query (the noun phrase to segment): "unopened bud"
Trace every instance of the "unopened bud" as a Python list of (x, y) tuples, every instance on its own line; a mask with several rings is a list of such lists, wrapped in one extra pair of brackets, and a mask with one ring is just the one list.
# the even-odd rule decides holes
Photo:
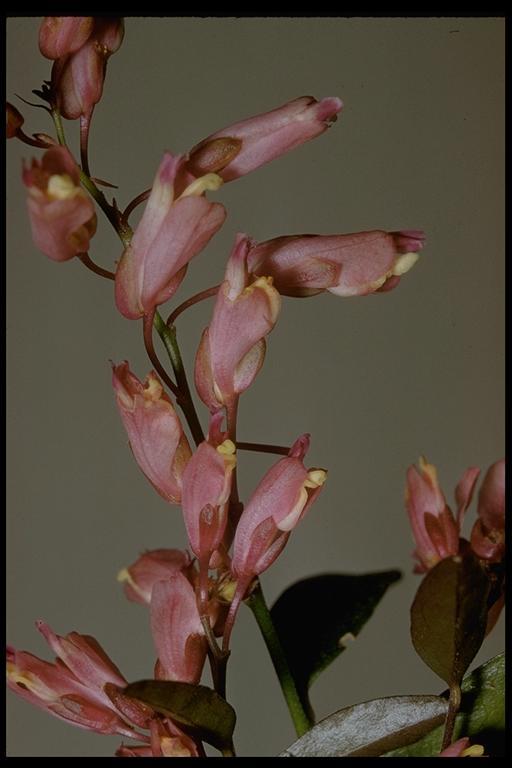
[(101, 48), (104, 55), (108, 56), (117, 51), (121, 45), (124, 37), (124, 21), (122, 17), (107, 17), (103, 18), (99, 17), (95, 19), (95, 24), (92, 36), (96, 42)]
[(187, 167), (190, 172), (197, 176), (211, 172), (215, 173), (222, 169), (233, 159), (237, 156), (241, 149), (242, 145), (241, 139), (230, 137), (221, 137), (206, 142), (193, 151), (187, 163)]
[(7, 140), (17, 136), (19, 130), (24, 123), (24, 118), (17, 108), (10, 103), (6, 101), (6, 134)]
[(46, 147), (57, 146), (58, 142), (52, 137), (45, 133), (34, 133), (33, 136), (35, 140), (36, 140)]

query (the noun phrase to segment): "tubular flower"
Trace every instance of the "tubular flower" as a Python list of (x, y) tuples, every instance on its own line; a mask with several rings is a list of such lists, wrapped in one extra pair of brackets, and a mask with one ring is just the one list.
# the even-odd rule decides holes
[(218, 173), (225, 181), (234, 180), (254, 170), (323, 133), (336, 118), (343, 106), (341, 100), (335, 97), (328, 97), (319, 101), (309, 96), (304, 96), (266, 113), (249, 118), (220, 130), (203, 140), (190, 151), (186, 169), (195, 176), (210, 172)]
[(486, 473), (479, 492), (478, 505), (478, 518), (472, 529), (471, 538), (471, 547), (480, 558), (493, 562), (499, 562), (503, 559), (505, 552), (505, 460), (503, 459), (493, 464)]
[(265, 475), (249, 500), (241, 516), (235, 533), (232, 566), (233, 573), (239, 579), (247, 582), (267, 569), (278, 556), (289, 538), (290, 533), (304, 516), (319, 494), (328, 474), (322, 469), (306, 469), (303, 460), (309, 448), (309, 435), (303, 435), (297, 439), (291, 448), (288, 455), (277, 462)]
[(207, 565), (213, 552), (217, 549), (222, 540), (227, 521), (227, 506), (231, 490), (232, 474), (236, 464), (236, 447), (219, 428), (223, 415), (219, 412), (211, 418), (208, 438), (199, 445), (188, 463), (183, 475), (182, 508), (190, 546), (200, 561), (206, 560)]
[(164, 580), (154, 583), (152, 591), (150, 608), (152, 633), (158, 657), (155, 673), (156, 679), (167, 679), (193, 683), (199, 682), (206, 657), (207, 645), (197, 606), (194, 588), (183, 573), (177, 572)]
[(252, 278), (246, 265), (251, 241), (246, 235), (238, 234), (228, 262), (224, 281), (219, 290), (210, 325), (203, 333), (196, 357), (195, 368), (195, 381), (199, 395), (212, 413), (231, 401), (248, 388), (256, 376), (264, 360), (266, 345), (265, 338), (274, 327), (280, 308), (280, 296), (272, 284), (272, 278), (264, 277)]
[(204, 196), (204, 191), (218, 189), (222, 181), (216, 174), (209, 174), (192, 182), (178, 197), (175, 193), (175, 181), (186, 160), (181, 156), (173, 157), (170, 153), (166, 153), (158, 169), (144, 213), (132, 239), (119, 263), (115, 280), (115, 296), (117, 308), (127, 318), (136, 319), (153, 312), (157, 306), (167, 301), (176, 291), (184, 277), (189, 261), (203, 249), (225, 220), (226, 212), (222, 204), (209, 202)]
[(121, 45), (124, 35), (124, 23), (122, 17), (45, 17), (40, 28), (39, 43), (41, 53), (54, 61), (51, 78), (51, 89), (58, 108), (64, 118), (73, 119), (90, 115), (96, 103), (101, 99), (106, 71), (107, 60)]
[(104, 686), (109, 683), (124, 687), (127, 682), (94, 638), (74, 632), (62, 637), (58, 636), (44, 622), (40, 621), (36, 625), (58, 657), (56, 662), (52, 664), (23, 651), (18, 651), (11, 647), (7, 647), (7, 678), (9, 687), (24, 699), (58, 717), (82, 728), (105, 734), (138, 735), (126, 721), (104, 691)]
[(397, 285), (403, 275), (414, 265), (418, 258), (417, 253), (424, 246), (425, 234), (418, 230), (390, 232), (376, 230), (344, 235), (299, 235), (278, 237), (255, 245), (251, 248), (248, 259), (249, 268), (254, 274), (271, 276), (278, 291), (285, 296), (306, 297), (327, 291), (340, 296), (354, 296), (389, 290)]
[(143, 383), (130, 371), (127, 361), (113, 367), (112, 381), (120, 414), (127, 432), (133, 454), (139, 466), (153, 486), (162, 497), (171, 503), (179, 503), (181, 499), (181, 487), (183, 470), (191, 455), (190, 447), (178, 417), (156, 374), (151, 371)]
[(406, 506), (416, 544), (414, 555), (418, 562), (414, 569), (416, 573), (426, 572), (443, 559), (455, 555), (459, 552), (459, 538), (464, 514), (471, 501), (474, 489), (480, 470), (473, 467), (466, 470), (456, 488), (455, 495), (458, 508), (456, 518), (452, 513), (439, 486), (435, 467), (427, 462), (424, 457), (420, 457), (418, 470), (413, 464), (407, 471), (406, 496)]
[(179, 572), (188, 573), (191, 566), (191, 559), (188, 552), (175, 549), (160, 549), (145, 552), (130, 566), (121, 570), (118, 575), (118, 580), (124, 583), (125, 594), (129, 600), (143, 604), (150, 604), (152, 591), (156, 582), (164, 580)]
[(88, 250), (90, 239), (95, 233), (97, 220), (93, 203), (79, 185), (79, 170), (67, 148), (55, 146), (47, 150), (40, 161), (33, 159), (31, 166), (23, 168), (23, 181), (28, 190), (27, 204), (33, 239), (36, 246), (51, 259), (57, 261), (65, 261)]

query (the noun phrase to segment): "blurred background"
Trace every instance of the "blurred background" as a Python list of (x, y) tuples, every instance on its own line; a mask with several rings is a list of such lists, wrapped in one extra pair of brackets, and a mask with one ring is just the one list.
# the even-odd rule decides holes
[[(331, 471), (323, 494), (262, 581), (269, 604), (293, 581), (322, 572), (362, 573), (399, 567), (404, 578), (391, 588), (360, 635), (312, 687), (312, 701), (319, 718), (352, 703), (394, 694), (437, 693), (446, 687), (416, 656), (409, 639), (409, 608), (420, 579), (412, 573), (412, 539), (403, 503), (405, 470), (422, 452), (436, 467), (449, 504), (462, 471), (473, 464), (485, 470), (504, 454), (504, 18), (171, 18), (127, 18), (124, 45), (109, 61), (104, 95), (94, 114), (90, 150), (92, 173), (117, 184), (120, 207), (150, 185), (164, 150), (183, 152), (215, 130), (303, 95), (342, 97), (345, 107), (336, 124), (324, 135), (216, 193), (230, 214), (222, 230), (191, 266), (174, 304), (220, 281), (235, 232), (244, 231), (259, 241), (289, 233), (335, 233), (423, 228), (428, 242), (416, 266), (393, 292), (346, 300), (327, 294), (308, 299), (284, 299), (280, 319), (269, 340), (266, 364), (240, 404), (240, 440), (290, 444), (301, 432), (312, 432), (308, 466), (323, 466)], [(7, 147), (8, 539), (7, 640), (16, 647), (51, 658), (33, 623), (43, 617), (60, 635), (72, 630), (94, 635), (130, 680), (151, 676), (154, 656), (147, 611), (125, 599), (115, 574), (146, 549), (187, 546), (179, 508), (166, 506), (134, 464), (113, 398), (109, 360), (128, 360), (141, 379), (149, 370), (139, 324), (123, 319), (114, 307), (112, 284), (89, 273), (78, 260), (53, 264), (32, 245), (20, 173), (22, 160), (41, 153), (12, 140)], [(234, 631), (227, 692), (239, 715), (234, 739), (240, 755), (276, 755), (296, 738), (274, 673), (252, 615), (244, 607)], [(8, 693), (7, 755), (11, 756), (96, 756), (113, 754), (120, 739), (87, 733), (50, 717)], [(39, 17), (7, 19), (7, 96), (26, 116), (25, 132), (52, 131), (47, 114), (18, 102), (14, 93), (29, 99), (51, 70), (37, 48)], [(211, 299), (189, 310), (179, 321), (179, 339), (189, 371), (212, 308)], [(101, 214), (90, 256), (110, 270), (120, 255), (119, 243)], [(240, 487), (246, 499), (274, 458), (246, 452), (239, 457)], [(503, 618), (476, 657), (473, 667), (503, 649)], [(77, 149), (78, 124), (65, 123), (70, 144)], [(466, 534), (474, 521), (475, 504), (468, 514)]]

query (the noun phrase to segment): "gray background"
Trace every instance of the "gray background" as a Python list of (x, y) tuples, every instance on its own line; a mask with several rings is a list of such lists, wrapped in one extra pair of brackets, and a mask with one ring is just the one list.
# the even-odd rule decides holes
[[(311, 696), (319, 718), (347, 704), (385, 695), (440, 691), (444, 686), (413, 652), (408, 633), (408, 609), (419, 581), (412, 573), (412, 541), (403, 505), (404, 471), (422, 452), (436, 465), (450, 504), (457, 479), (469, 464), (485, 468), (504, 453), (504, 118), (504, 19), (267, 19), (128, 18), (125, 43), (110, 61), (104, 97), (96, 112), (91, 139), (92, 172), (118, 184), (121, 205), (150, 184), (164, 149), (183, 152), (212, 131), (305, 94), (341, 96), (346, 108), (328, 133), (245, 178), (227, 185), (216, 196), (230, 212), (222, 231), (191, 267), (177, 301), (220, 280), (235, 231), (245, 231), (258, 240), (299, 232), (338, 233), (374, 229), (424, 228), (429, 240), (421, 259), (394, 292), (351, 300), (325, 295), (306, 300), (285, 299), (262, 372), (240, 405), (240, 439), (288, 443), (305, 430), (313, 433), (309, 464), (331, 469), (324, 493), (263, 581), (269, 602), (294, 580), (323, 571), (361, 572), (400, 567), (405, 578), (390, 591), (358, 639), (314, 686)], [(43, 616), (59, 634), (73, 629), (95, 635), (130, 680), (150, 675), (154, 654), (145, 609), (126, 601), (114, 576), (145, 548), (186, 546), (179, 508), (168, 508), (134, 465), (113, 400), (108, 360), (128, 359), (141, 378), (148, 371), (139, 324), (124, 319), (114, 310), (112, 285), (92, 275), (78, 262), (54, 264), (32, 246), (20, 177), (21, 159), (39, 153), (12, 140), (8, 145), (7, 230), (8, 318), (8, 642), (49, 658), (33, 622)], [(274, 755), (295, 739), (280, 691), (251, 614), (243, 609), (234, 633), (227, 692), (238, 711), (236, 742), (240, 755)], [(14, 756), (109, 755), (120, 741), (71, 728), (8, 694), (8, 754)], [(26, 96), (49, 76), (50, 66), (37, 51), (38, 19), (8, 19), (8, 97)], [(179, 322), (179, 336), (189, 367), (211, 310), (211, 300), (189, 311)], [(120, 246), (101, 216), (91, 254), (100, 264), (112, 267)], [(241, 490), (246, 497), (270, 463), (269, 457), (242, 454), (239, 461)], [(46, 113), (23, 106), (27, 131), (51, 131)], [(474, 663), (503, 650), (502, 620)], [(76, 124), (65, 124), (71, 144), (76, 147)]]

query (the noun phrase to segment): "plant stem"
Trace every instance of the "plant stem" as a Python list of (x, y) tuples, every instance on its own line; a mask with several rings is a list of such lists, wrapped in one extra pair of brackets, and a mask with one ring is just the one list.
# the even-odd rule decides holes
[(122, 215), (123, 219), (127, 221), (130, 215), (135, 208), (140, 204), (149, 198), (151, 191), (151, 187), (134, 198), (126, 207)]
[(234, 746), (232, 741), (231, 744), (223, 749), (221, 751), (223, 757), (236, 757)]
[(178, 316), (189, 307), (201, 301), (217, 294), (220, 285), (219, 284), (196, 294), (179, 305), (169, 316), (166, 323), (169, 326), (173, 325)]
[(269, 444), (265, 444), (237, 441), (237, 449), (251, 451), (281, 455), (286, 456), (289, 454), (289, 447)]
[(177, 402), (181, 408), (186, 418), (194, 440), (197, 446), (204, 441), (204, 435), (192, 398), (184, 366), (176, 336), (176, 330), (174, 326), (169, 327), (165, 324), (163, 319), (157, 310), (154, 317), (154, 325), (165, 347), (170, 359), (176, 379), (178, 387)]
[(144, 342), (147, 353), (155, 369), (163, 380), (169, 387), (178, 400), (179, 391), (174, 382), (170, 378), (160, 362), (154, 348), (152, 337), (153, 321), (153, 315), (145, 315), (143, 319), (143, 330)]
[(111, 280), (115, 280), (115, 274), (112, 272), (103, 268), (98, 265), (89, 257), (88, 253), (84, 252), (85, 253), (78, 254), (78, 257), (83, 264), (89, 269), (96, 274), (103, 277)]
[(457, 714), (461, 703), (461, 691), (459, 683), (452, 683), (450, 686), (449, 707), (446, 719), (442, 745), (442, 750), (446, 749), (452, 742), (454, 728)]
[(256, 587), (246, 601), (245, 601), (252, 611), (262, 634), (279, 680), (297, 735), (301, 736), (313, 727), (314, 723), (308, 716), (302, 705), (286, 656), (276, 631), (259, 582)]
[(80, 153), (82, 169), (85, 174), (89, 177), (91, 176), (88, 158), (88, 145), (90, 125), (94, 106), (87, 115), (82, 115), (80, 118)]

